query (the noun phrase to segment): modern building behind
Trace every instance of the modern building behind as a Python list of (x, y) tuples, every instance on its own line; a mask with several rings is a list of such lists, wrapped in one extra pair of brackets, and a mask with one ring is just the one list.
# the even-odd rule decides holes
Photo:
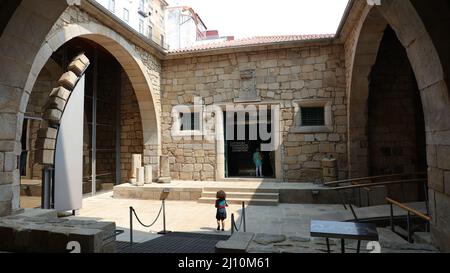
[(166, 10), (166, 18), (165, 27), (167, 34), (167, 42), (171, 50), (175, 49), (191, 47), (194, 46), (197, 40), (203, 40), (206, 36), (206, 32), (207, 28), (203, 21), (202, 21), (200, 17), (192, 8), (184, 6), (179, 6), (177, 7), (168, 7)]
[(165, 10), (168, 5), (167, 1), (161, 0), (95, 0), (101, 5), (141, 34), (164, 47), (165, 41), (165, 15), (164, 17)]

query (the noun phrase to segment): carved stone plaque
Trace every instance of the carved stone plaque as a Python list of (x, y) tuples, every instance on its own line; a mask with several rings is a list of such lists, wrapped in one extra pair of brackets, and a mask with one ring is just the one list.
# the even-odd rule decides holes
[(240, 72), (240, 87), (239, 94), (237, 98), (235, 98), (235, 102), (254, 102), (261, 101), (261, 99), (256, 89), (256, 85), (255, 70), (244, 70)]

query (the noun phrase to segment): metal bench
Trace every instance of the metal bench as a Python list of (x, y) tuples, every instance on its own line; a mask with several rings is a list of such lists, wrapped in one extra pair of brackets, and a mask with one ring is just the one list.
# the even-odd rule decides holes
[(345, 253), (345, 240), (358, 240), (357, 253), (361, 253), (360, 252), (361, 241), (378, 241), (379, 239), (378, 233), (375, 224), (368, 224), (348, 222), (324, 221), (317, 221), (313, 220), (311, 223), (310, 235), (313, 237), (326, 238), (327, 248), (328, 253), (331, 253), (329, 240), (330, 238), (337, 239), (341, 239), (341, 249), (342, 253)]

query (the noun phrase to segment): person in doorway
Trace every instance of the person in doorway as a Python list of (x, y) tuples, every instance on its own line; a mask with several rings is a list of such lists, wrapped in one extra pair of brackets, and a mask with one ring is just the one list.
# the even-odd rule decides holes
[(253, 155), (253, 161), (255, 165), (256, 169), (256, 177), (263, 177), (262, 170), (263, 163), (263, 159), (262, 155), (260, 151), (260, 149), (256, 149), (255, 153)]
[(228, 205), (226, 199), (226, 193), (222, 190), (221, 190), (217, 192), (215, 206), (217, 210), (216, 215), (217, 225), (217, 231), (220, 231), (221, 226), (222, 227), (221, 231), (225, 231), (225, 221), (227, 218), (227, 214), (226, 207), (228, 207)]

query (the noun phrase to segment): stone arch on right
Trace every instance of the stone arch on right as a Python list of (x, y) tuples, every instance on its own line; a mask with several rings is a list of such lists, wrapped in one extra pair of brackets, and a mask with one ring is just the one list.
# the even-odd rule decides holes
[[(351, 12), (358, 15), (352, 18), (354, 26), (345, 42), (348, 82), (347, 86), (348, 104), (348, 147), (349, 177), (359, 177), (387, 173), (422, 171), (428, 171), (428, 191), (430, 212), (432, 217), (431, 230), (434, 243), (443, 251), (450, 251), (450, 103), (448, 85), (450, 63), (449, 54), (450, 39), (442, 37), (442, 31), (449, 28), (449, 21), (450, 7), (445, 1), (427, 1), (426, 5), (419, 0), (404, 1), (384, 0), (380, 6), (367, 5), (366, 1), (355, 1)], [(420, 198), (420, 191), (416, 191), (416, 197)], [(432, 10), (439, 12), (433, 15)], [(389, 156), (393, 160), (385, 160)]]

